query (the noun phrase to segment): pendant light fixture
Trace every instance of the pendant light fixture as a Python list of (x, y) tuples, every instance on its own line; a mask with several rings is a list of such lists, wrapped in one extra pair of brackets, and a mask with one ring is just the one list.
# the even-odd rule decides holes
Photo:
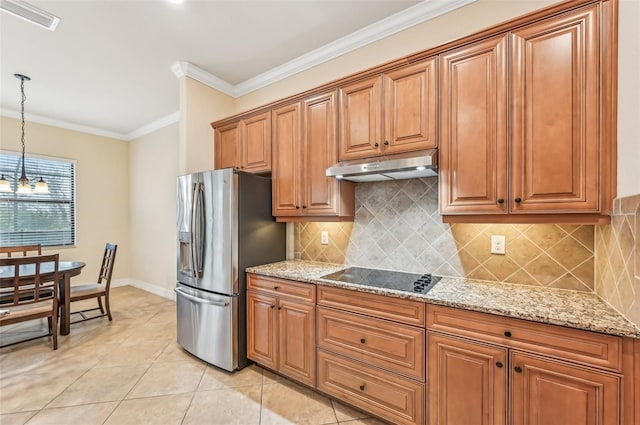
[[(21, 143), (22, 147), (21, 168), (21, 177), (18, 179), (16, 193), (19, 194), (46, 194), (50, 193), (46, 182), (45, 182), (41, 176), (39, 180), (35, 185), (35, 190), (32, 190), (29, 180), (26, 175), (25, 168), (25, 129), (24, 106), (26, 100), (26, 96), (24, 90), (24, 81), (30, 81), (30, 77), (20, 74), (14, 74), (14, 76), (20, 80), (21, 92)], [(0, 175), (0, 192), (12, 192), (11, 187), (9, 182), (4, 175)]]

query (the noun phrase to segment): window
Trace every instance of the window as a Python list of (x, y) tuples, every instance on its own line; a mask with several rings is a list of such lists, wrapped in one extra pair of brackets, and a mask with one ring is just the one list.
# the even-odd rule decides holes
[[(32, 187), (41, 176), (48, 184), (50, 193), (26, 195), (0, 192), (0, 246), (39, 244), (43, 246), (69, 246), (75, 244), (75, 161), (61, 158), (33, 157), (25, 157), (25, 170)], [(14, 191), (21, 172), (21, 157), (19, 153), (3, 151), (0, 154), (0, 171), (10, 182)]]

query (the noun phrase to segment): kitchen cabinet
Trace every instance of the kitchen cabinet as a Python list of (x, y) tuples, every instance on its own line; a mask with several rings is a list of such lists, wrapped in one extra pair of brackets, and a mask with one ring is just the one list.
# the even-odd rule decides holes
[(336, 91), (311, 97), (299, 102), (274, 109), (272, 114), (274, 170), (272, 175), (273, 193), (273, 214), (279, 221), (289, 221), (311, 219), (315, 221), (324, 220), (353, 220), (355, 212), (355, 187), (353, 183), (340, 180), (326, 176), (325, 169), (337, 162), (336, 121)]
[(424, 61), (360, 81), (344, 85), (340, 89), (340, 130), (339, 161), (413, 151), (436, 147), (436, 103), (437, 99), (436, 88), (436, 64), (437, 58), (433, 57)]
[(263, 113), (230, 123), (215, 129), (215, 141), (214, 145), (215, 165), (216, 169), (232, 167), (240, 169), (247, 172), (260, 173), (271, 171), (271, 115), (268, 111)]
[(604, 72), (600, 66), (599, 3), (519, 27), (509, 32), (444, 53), (440, 56), (441, 117), (440, 164), (440, 210), (446, 221), (456, 221), (455, 215), (475, 215), (474, 220), (468, 217), (456, 220), (517, 222), (531, 220), (532, 214), (554, 214), (557, 220), (596, 222), (609, 220), (604, 217), (610, 207), (611, 196), (608, 190), (612, 176), (605, 163), (610, 156), (612, 140), (599, 136), (599, 113), (609, 107), (599, 94)]
[[(430, 388), (429, 408), (431, 425), (462, 423), (501, 424), (553, 424), (600, 425), (620, 424), (622, 369), (622, 338), (608, 335), (439, 306), (428, 306), (427, 321), (429, 354), (428, 365)], [(453, 389), (462, 384), (464, 389), (459, 391)]]
[(423, 424), (425, 419), (425, 355), (424, 303), (373, 294), (359, 293), (355, 297), (353, 291), (339, 288), (317, 287), (318, 361), (318, 390), (351, 404), (365, 411), (397, 424)]
[(315, 285), (248, 274), (247, 307), (247, 357), (257, 363), (309, 386), (315, 386), (316, 377), (315, 336)]

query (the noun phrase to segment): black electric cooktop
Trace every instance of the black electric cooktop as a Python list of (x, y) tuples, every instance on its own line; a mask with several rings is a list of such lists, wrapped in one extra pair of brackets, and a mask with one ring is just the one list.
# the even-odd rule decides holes
[(355, 267), (350, 267), (340, 271), (322, 276), (321, 278), (349, 283), (381, 288), (397, 290), (415, 293), (425, 294), (442, 278), (439, 276), (433, 276), (430, 274), (418, 274), (384, 270)]

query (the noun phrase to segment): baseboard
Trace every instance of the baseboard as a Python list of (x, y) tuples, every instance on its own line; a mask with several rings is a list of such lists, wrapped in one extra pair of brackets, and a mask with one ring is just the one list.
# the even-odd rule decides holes
[(165, 298), (175, 301), (175, 293), (173, 290), (162, 288), (144, 281), (139, 280), (130, 278), (124, 278), (120, 279), (112, 280), (111, 287), (119, 287), (129, 285)]

